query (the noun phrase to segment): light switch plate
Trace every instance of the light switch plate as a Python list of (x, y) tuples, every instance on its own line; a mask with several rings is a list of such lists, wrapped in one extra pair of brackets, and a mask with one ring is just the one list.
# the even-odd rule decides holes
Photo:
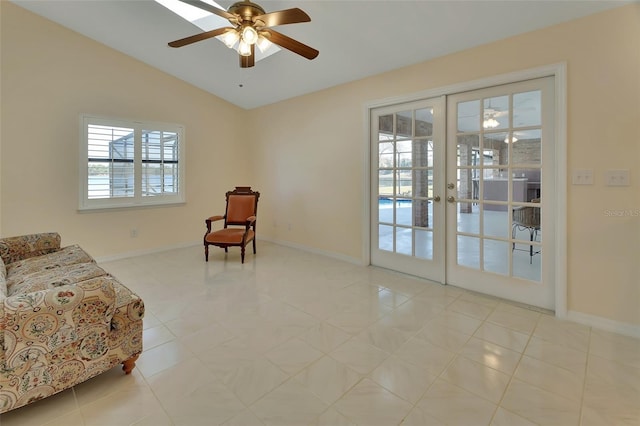
[(629, 186), (629, 170), (607, 170), (606, 173), (606, 182), (607, 186)]
[(572, 185), (592, 185), (594, 181), (593, 174), (593, 170), (589, 169), (577, 169), (573, 171), (572, 178)]

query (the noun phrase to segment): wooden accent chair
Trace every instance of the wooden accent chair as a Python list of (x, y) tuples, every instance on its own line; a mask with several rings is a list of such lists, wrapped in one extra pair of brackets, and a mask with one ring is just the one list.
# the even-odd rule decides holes
[[(205, 220), (207, 230), (204, 236), (205, 259), (208, 263), (209, 245), (212, 245), (223, 248), (228, 252), (228, 247), (235, 246), (241, 247), (241, 257), (242, 263), (244, 263), (245, 253), (245, 246), (251, 241), (253, 245), (253, 253), (256, 253), (255, 231), (256, 225), (257, 205), (260, 193), (256, 191), (252, 191), (250, 187), (238, 186), (232, 191), (226, 192), (226, 211), (224, 216), (212, 216)], [(224, 220), (224, 227), (218, 230), (212, 231), (212, 223), (220, 220)]]

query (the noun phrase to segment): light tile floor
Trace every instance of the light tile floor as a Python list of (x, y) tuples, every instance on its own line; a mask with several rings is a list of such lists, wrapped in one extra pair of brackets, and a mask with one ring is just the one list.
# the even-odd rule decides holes
[(640, 344), (638, 340), (556, 319), (550, 315), (488, 297), (374, 268), (361, 266), (260, 241), (257, 256), (247, 254), (247, 263), (240, 265), (238, 250), (231, 249), (226, 261), (223, 250), (213, 250), (209, 264), (204, 262), (201, 246), (107, 262), (103, 266), (141, 295), (146, 304), (144, 350), (132, 375), (126, 377), (118, 367), (70, 390), (0, 416), (1, 426), (68, 425), (344, 425), (640, 425)]

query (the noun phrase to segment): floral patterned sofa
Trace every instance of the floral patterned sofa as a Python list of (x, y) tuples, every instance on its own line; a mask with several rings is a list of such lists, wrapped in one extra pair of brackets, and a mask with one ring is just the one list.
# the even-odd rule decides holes
[(122, 363), (124, 372), (129, 374), (135, 366), (135, 362), (142, 350), (142, 320), (144, 313), (144, 304), (140, 298), (96, 264), (95, 260), (77, 245), (61, 248), (61, 239), (57, 233), (41, 233), (0, 239), (0, 414), (69, 388)]

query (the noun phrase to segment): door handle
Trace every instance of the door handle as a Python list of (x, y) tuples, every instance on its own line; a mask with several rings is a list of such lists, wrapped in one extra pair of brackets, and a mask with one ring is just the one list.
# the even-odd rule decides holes
[(448, 198), (447, 196), (447, 200), (450, 204), (451, 203), (455, 202), (455, 198), (453, 196), (449, 196)]
[(436, 202), (440, 202), (441, 201), (441, 197), (438, 195), (436, 195), (433, 200)]
[(455, 188), (455, 184), (453, 183), (449, 183), (447, 186), (448, 189), (453, 189)]

